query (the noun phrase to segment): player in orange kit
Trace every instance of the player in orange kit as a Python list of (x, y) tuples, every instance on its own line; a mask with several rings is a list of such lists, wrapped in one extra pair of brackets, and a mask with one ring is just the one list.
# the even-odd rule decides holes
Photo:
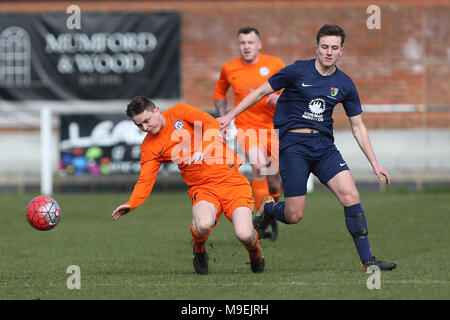
[[(235, 125), (237, 129), (237, 141), (252, 167), (252, 187), (255, 203), (258, 209), (264, 197), (271, 195), (278, 201), (281, 191), (281, 186), (278, 165), (278, 138), (274, 128), (272, 119), (279, 94), (275, 93), (263, 99), (252, 108), (240, 114), (235, 120)], [(222, 67), (220, 75), (215, 87), (214, 94), (215, 107), (220, 117), (227, 113), (227, 106), (226, 93), (231, 85), (234, 93), (235, 106), (252, 91), (257, 88), (271, 76), (276, 73), (285, 66), (279, 58), (259, 53), (262, 46), (259, 31), (252, 27), (243, 27), (238, 32), (238, 46), (240, 57), (228, 62)], [(277, 235), (277, 223), (274, 218), (269, 226), (260, 236), (260, 238), (270, 238), (275, 241)]]
[(128, 104), (126, 113), (141, 130), (147, 133), (141, 147), (141, 173), (129, 200), (115, 209), (112, 214), (114, 220), (128, 213), (143, 203), (151, 193), (161, 164), (172, 162), (177, 164), (183, 179), (189, 187), (188, 193), (193, 206), (192, 210), (193, 218), (190, 228), (193, 239), (193, 263), (195, 271), (199, 274), (208, 274), (208, 265), (205, 243), (222, 213), (231, 221), (237, 239), (241, 241), (249, 253), (251, 269), (254, 273), (263, 273), (265, 262), (258, 239), (258, 234), (253, 227), (252, 214), (254, 203), (249, 182), (238, 170), (242, 160), (230, 149), (219, 135), (220, 123), (210, 115), (187, 104), (179, 103), (162, 112), (150, 99), (139, 95)]

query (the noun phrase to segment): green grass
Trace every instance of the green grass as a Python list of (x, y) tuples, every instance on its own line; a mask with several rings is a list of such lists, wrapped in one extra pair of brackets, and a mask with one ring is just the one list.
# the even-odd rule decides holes
[[(128, 194), (58, 194), (54, 196), (61, 206), (63, 214), (60, 224), (51, 231), (43, 232), (32, 229), (25, 219), (25, 206), (34, 195), (0, 195), (1, 219), (0, 299), (231, 299), (269, 299), (282, 300), (327, 299), (450, 299), (449, 229), (450, 195), (448, 191), (422, 192), (394, 191), (379, 193), (361, 193), (362, 204), (365, 209), (373, 253), (380, 259), (393, 260), (399, 264), (394, 271), (381, 273), (381, 290), (369, 290), (365, 284), (370, 275), (359, 271), (358, 257), (350, 236), (345, 228), (343, 209), (329, 191), (316, 191), (308, 196), (305, 217), (298, 225), (280, 225), (280, 234), (276, 243), (263, 239), (262, 244), (266, 262), (265, 274), (251, 274), (246, 250), (235, 238), (230, 223), (223, 216), (206, 243), (210, 259), (210, 275), (198, 276), (193, 271), (189, 228), (191, 221), (191, 205), (186, 193), (154, 193), (144, 205), (116, 222), (111, 220), (111, 212), (115, 207), (128, 199)], [(69, 265), (79, 265), (81, 272), (81, 289), (68, 290), (66, 284), (69, 275), (66, 271)]]

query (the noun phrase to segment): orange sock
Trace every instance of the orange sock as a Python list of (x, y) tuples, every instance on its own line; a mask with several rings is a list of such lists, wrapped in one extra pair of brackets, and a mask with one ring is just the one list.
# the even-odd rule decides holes
[(280, 187), (275, 193), (271, 193), (271, 195), (275, 200), (277, 202), (279, 201), (281, 193), (282, 187), (281, 189), (281, 185)]
[(250, 245), (244, 245), (248, 252), (251, 259), (253, 260), (259, 258), (261, 255), (261, 249), (258, 237), (258, 234), (255, 229), (255, 238), (254, 242)]
[(259, 210), (260, 205), (262, 201), (265, 196), (269, 195), (267, 180), (265, 179), (260, 180), (252, 179), (252, 185), (253, 195), (255, 200), (256, 210)]
[(190, 229), (193, 239), (193, 243), (194, 251), (198, 253), (198, 252), (202, 252), (205, 251), (205, 243), (207, 240), (212, 230), (211, 230), (206, 234), (202, 236), (199, 235), (194, 231), (193, 226), (192, 224), (190, 227)]

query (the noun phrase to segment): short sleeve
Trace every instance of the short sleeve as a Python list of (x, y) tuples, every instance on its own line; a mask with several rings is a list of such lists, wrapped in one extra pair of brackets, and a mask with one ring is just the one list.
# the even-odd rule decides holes
[(290, 87), (293, 83), (296, 77), (296, 67), (295, 63), (294, 63), (283, 68), (275, 74), (271, 76), (268, 80), (268, 81), (270, 85), (274, 91), (277, 91), (283, 88)]
[(350, 84), (348, 92), (345, 98), (342, 102), (345, 111), (347, 116), (352, 117), (352, 116), (356, 116), (362, 113), (362, 110), (360, 101), (358, 93), (355, 85), (352, 80), (350, 80)]

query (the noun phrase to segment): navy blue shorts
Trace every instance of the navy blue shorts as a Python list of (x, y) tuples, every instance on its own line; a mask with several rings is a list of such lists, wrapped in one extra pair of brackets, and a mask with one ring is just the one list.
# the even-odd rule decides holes
[(287, 132), (283, 138), (284, 141), (280, 141), (279, 167), (283, 184), (284, 196), (289, 197), (305, 195), (307, 191), (307, 180), (311, 172), (325, 185), (328, 181), (340, 172), (349, 169), (346, 163), (337, 149), (332, 138), (327, 135), (320, 133), (299, 133)]

